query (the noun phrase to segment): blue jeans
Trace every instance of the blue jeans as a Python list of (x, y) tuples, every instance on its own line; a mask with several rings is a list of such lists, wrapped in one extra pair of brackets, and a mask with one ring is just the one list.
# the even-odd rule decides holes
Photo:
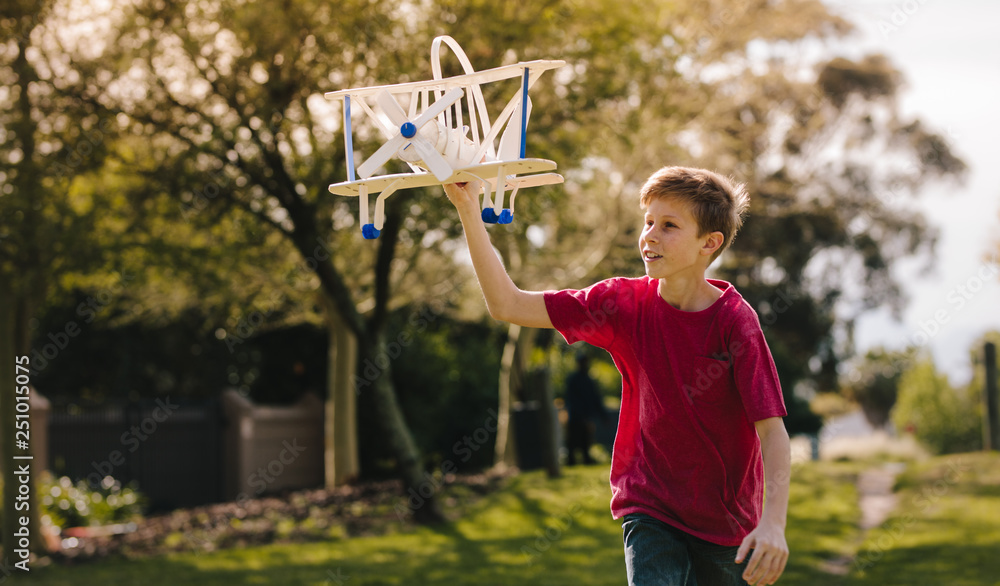
[(735, 558), (739, 546), (722, 546), (699, 539), (643, 513), (626, 514), (622, 521), (628, 586), (734, 586), (748, 584), (741, 576), (747, 563), (735, 564)]

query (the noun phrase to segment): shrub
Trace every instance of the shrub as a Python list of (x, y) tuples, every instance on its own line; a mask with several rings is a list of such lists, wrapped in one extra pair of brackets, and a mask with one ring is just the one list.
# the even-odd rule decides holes
[(913, 359), (913, 351), (901, 352), (892, 352), (879, 348), (868, 352), (861, 363), (851, 372), (850, 381), (844, 388), (848, 398), (859, 405), (869, 423), (876, 428), (884, 428), (889, 420), (891, 410), (897, 401), (899, 382), (902, 374)]
[(930, 359), (923, 359), (904, 373), (899, 384), (899, 396), (893, 415), (893, 420), (898, 430), (911, 432), (935, 454), (943, 454), (970, 451), (981, 449), (982, 441), (980, 403), (973, 387), (957, 390), (950, 385), (946, 376), (937, 372)]
[(109, 476), (105, 477), (99, 487), (94, 490), (86, 480), (81, 480), (75, 483), (67, 477), (56, 478), (49, 474), (45, 474), (39, 479), (37, 496), (44, 524), (47, 516), (50, 523), (61, 528), (84, 526), (97, 526), (125, 522), (140, 517), (144, 500), (140, 493), (128, 486), (123, 487), (119, 481)]
[(57, 478), (44, 471), (36, 482), (36, 497), (39, 504), (40, 520), (43, 525), (53, 525), (62, 529), (73, 527), (107, 525), (135, 520), (141, 517), (145, 499), (137, 490), (128, 486), (123, 487), (119, 481), (109, 476), (104, 478), (100, 487), (93, 489), (86, 480), (81, 480), (75, 483), (69, 478), (64, 476)]

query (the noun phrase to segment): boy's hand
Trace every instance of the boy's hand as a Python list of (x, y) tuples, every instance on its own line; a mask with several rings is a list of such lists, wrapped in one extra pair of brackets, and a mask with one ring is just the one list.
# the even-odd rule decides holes
[(481, 189), (481, 181), (472, 181), (474, 182), (446, 184), (443, 187), (447, 196), (454, 206), (461, 212), (463, 208), (479, 211), (479, 196)]
[(783, 527), (772, 523), (761, 522), (752, 532), (745, 537), (737, 553), (735, 563), (742, 563), (750, 549), (754, 549), (743, 575), (744, 579), (751, 585), (767, 585), (774, 584), (784, 571), (788, 558), (789, 552), (784, 533)]

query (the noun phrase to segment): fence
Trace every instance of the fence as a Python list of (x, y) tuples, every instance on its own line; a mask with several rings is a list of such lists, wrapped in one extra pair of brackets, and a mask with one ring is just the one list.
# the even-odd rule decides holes
[(270, 492), (292, 489), (322, 486), (324, 482), (324, 405), (316, 395), (306, 394), (296, 405), (289, 407), (259, 407), (233, 390), (226, 390), (222, 397), (223, 410), (229, 425), (225, 433), (226, 473), (225, 493), (229, 499), (251, 498)]
[(82, 411), (48, 412), (47, 405), (40, 402), (32, 414), (35, 445), (53, 473), (96, 484), (107, 475), (126, 483), (134, 481), (154, 509), (168, 509), (252, 497), (283, 490), (315, 487), (323, 485), (323, 409), (321, 400), (311, 394), (291, 407), (261, 407), (230, 390), (223, 393), (221, 400), (202, 404), (175, 404), (168, 398)]
[(105, 476), (111, 476), (125, 483), (135, 482), (154, 510), (223, 501), (222, 480), (219, 473), (222, 456), (220, 449), (223, 424), (217, 404), (199, 405), (174, 405), (167, 399), (109, 406), (82, 412), (54, 412), (50, 414), (48, 427), (49, 463), (53, 473), (75, 479), (87, 479), (91, 485), (98, 485)]

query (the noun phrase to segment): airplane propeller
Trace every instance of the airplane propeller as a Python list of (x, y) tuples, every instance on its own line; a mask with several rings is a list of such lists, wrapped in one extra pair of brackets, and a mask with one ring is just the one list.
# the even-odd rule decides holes
[(363, 180), (369, 177), (397, 153), (410, 146), (414, 147), (423, 163), (439, 181), (443, 181), (452, 175), (453, 171), (450, 164), (446, 161), (430, 141), (419, 133), (422, 127), (464, 96), (464, 89), (454, 88), (437, 100), (420, 115), (416, 120), (410, 121), (401, 107), (388, 91), (383, 91), (376, 97), (376, 101), (391, 121), (399, 127), (399, 131), (360, 166), (356, 171)]

